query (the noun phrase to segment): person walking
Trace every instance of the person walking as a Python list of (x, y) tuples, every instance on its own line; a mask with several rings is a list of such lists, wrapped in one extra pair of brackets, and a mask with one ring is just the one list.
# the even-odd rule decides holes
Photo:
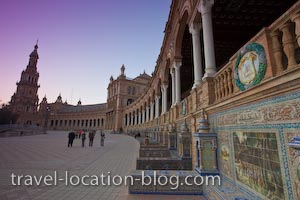
[(75, 139), (75, 135), (74, 131), (71, 131), (68, 135), (68, 140), (69, 138), (68, 143), (68, 147), (72, 147), (73, 141)]
[(105, 133), (101, 132), (101, 146), (104, 146)]
[(90, 131), (89, 134), (89, 146), (92, 147), (93, 146), (93, 142), (95, 135), (95, 131)]
[(82, 140), (82, 147), (84, 147), (85, 143), (86, 135), (85, 131), (83, 131), (81, 136)]

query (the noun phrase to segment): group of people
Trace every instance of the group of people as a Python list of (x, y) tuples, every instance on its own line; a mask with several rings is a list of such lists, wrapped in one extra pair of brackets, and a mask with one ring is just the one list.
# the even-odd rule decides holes
[[(89, 140), (89, 146), (92, 147), (93, 145), (94, 138), (96, 134), (96, 131), (94, 130), (80, 130), (75, 133), (74, 131), (69, 132), (68, 137), (68, 147), (72, 147), (74, 139), (79, 139), (81, 138), (82, 143), (82, 147), (86, 146), (85, 145), (85, 141), (88, 134)], [(101, 130), (101, 135), (100, 133), (101, 138), (100, 140), (101, 146), (104, 146), (105, 132), (104, 134)]]

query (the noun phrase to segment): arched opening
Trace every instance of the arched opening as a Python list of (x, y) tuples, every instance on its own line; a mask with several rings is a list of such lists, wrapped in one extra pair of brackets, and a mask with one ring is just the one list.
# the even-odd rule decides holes
[(131, 105), (129, 104), (133, 103), (134, 100), (133, 99), (128, 99), (127, 102), (126, 106), (127, 105)]
[(127, 120), (128, 116), (129, 115), (125, 114), (125, 123), (124, 121), (125, 125), (126, 127), (128, 124)]
[(194, 82), (194, 74), (193, 55), (192, 36), (189, 31), (189, 27), (186, 24), (182, 40), (181, 52), (182, 60), (182, 64), (180, 72), (181, 80), (181, 100), (185, 98), (189, 95)]
[(181, 100), (188, 96), (193, 85), (194, 81), (194, 77), (193, 56), (193, 51), (192, 36), (189, 31), (189, 27), (187, 23), (188, 21), (189, 16), (187, 11), (185, 11), (180, 21), (180, 24), (176, 38), (176, 46), (175, 51), (176, 49), (175, 55), (177, 58), (181, 58), (180, 77), (180, 83), (181, 87), (180, 91), (181, 95)]

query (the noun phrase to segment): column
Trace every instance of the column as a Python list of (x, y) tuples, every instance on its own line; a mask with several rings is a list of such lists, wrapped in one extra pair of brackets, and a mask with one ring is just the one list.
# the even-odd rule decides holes
[(175, 101), (176, 97), (175, 92), (175, 72), (173, 67), (171, 67), (170, 71), (172, 82), (172, 106), (175, 105)]
[(130, 124), (129, 125), (130, 119), (129, 118), (129, 114), (127, 114), (127, 124), (125, 125), (129, 126)]
[(149, 106), (147, 106), (146, 109), (146, 122), (150, 121), (149, 120)]
[(139, 113), (139, 124), (142, 124), (142, 113), (140, 108)]
[(193, 49), (193, 53), (194, 71), (194, 80), (193, 89), (197, 87), (201, 82), (202, 78), (202, 64), (201, 59), (202, 61), (201, 54), (200, 35), (200, 23), (194, 23), (190, 26), (189, 30), (192, 35)]
[(180, 103), (181, 99), (181, 87), (180, 72), (180, 68), (182, 64), (181, 61), (175, 61), (174, 65), (175, 71), (175, 76), (176, 84), (175, 82), (176, 86), (175, 85), (176, 93), (176, 99), (175, 103), (177, 104)]
[(158, 118), (159, 116), (159, 106), (160, 96), (155, 96), (155, 118)]
[(142, 113), (142, 125), (145, 121), (145, 110), (143, 108)]
[(212, 14), (211, 9), (214, 3), (214, 0), (202, 0), (199, 5), (198, 10), (201, 13), (202, 21), (204, 50), (205, 62), (205, 73), (203, 78), (208, 77), (213, 77), (217, 71), (216, 68), (215, 54), (214, 45), (213, 31), (212, 22)]
[(132, 112), (131, 117), (131, 125), (134, 125), (134, 114)]
[(154, 112), (154, 104), (152, 101), (150, 104), (150, 121), (153, 120)]
[(167, 113), (167, 91), (168, 85), (163, 85), (161, 86), (162, 94), (162, 113), (163, 115), (166, 111)]
[(137, 112), (135, 112), (135, 121), (134, 119), (135, 124), (133, 125), (137, 125), (138, 123), (137, 119), (138, 121)]
[(164, 91), (162, 86), (161, 85), (161, 90), (162, 104), (162, 110), (161, 108), (162, 113), (161, 114), (165, 113), (164, 112), (164, 100), (163, 95), (164, 97)]

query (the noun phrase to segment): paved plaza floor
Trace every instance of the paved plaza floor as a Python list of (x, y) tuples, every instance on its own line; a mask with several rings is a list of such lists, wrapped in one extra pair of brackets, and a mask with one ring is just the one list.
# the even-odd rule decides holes
[[(37, 186), (24, 186), (24, 179), (22, 186), (13, 186), (12, 181), (11, 174), (20, 175), (29, 175), (39, 177), (48, 175), (60, 178), (66, 177), (66, 171), (69, 177), (75, 175), (79, 177), (86, 175), (90, 176), (95, 175), (100, 176), (103, 172), (103, 175), (117, 175), (124, 177), (129, 174), (135, 167), (138, 155), (139, 143), (132, 137), (124, 135), (111, 134), (107, 134), (104, 147), (100, 147), (100, 136), (96, 135), (93, 148), (88, 146), (88, 140), (86, 140), (85, 148), (81, 147), (81, 140), (75, 139), (72, 149), (67, 147), (67, 132), (59, 131), (53, 132), (43, 135), (17, 137), (0, 138), (0, 200), (28, 200), (32, 199), (49, 200), (51, 199), (56, 200), (79, 200), (83, 199), (90, 200), (112, 200), (116, 199), (121, 200), (136, 200), (140, 199), (147, 200), (162, 200), (166, 199), (179, 200), (204, 199), (203, 197), (195, 196), (180, 196), (158, 195), (128, 195), (128, 186), (106, 186), (101, 185), (95, 186), (85, 186), (81, 184), (76, 186), (66, 185), (65, 180), (56, 182), (49, 182), (52, 186), (43, 185)], [(73, 179), (75, 183), (77, 179)]]

